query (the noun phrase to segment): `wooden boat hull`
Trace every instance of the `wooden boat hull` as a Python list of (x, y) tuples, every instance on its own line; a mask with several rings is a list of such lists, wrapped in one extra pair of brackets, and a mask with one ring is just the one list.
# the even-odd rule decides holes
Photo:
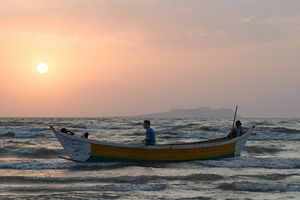
[(100, 145), (92, 144), (91, 149), (91, 155), (88, 161), (117, 161), (115, 160), (122, 161), (155, 161), (160, 162), (164, 161), (169, 162), (180, 161), (184, 161), (204, 159), (210, 159), (222, 157), (232, 157), (234, 153), (234, 149), (235, 145), (234, 143), (215, 147), (194, 148), (190, 149), (159, 149), (137, 148), (115, 147)]
[(137, 145), (121, 144), (104, 142), (86, 139), (70, 135), (56, 131), (52, 126), (51, 129), (58, 139), (71, 160), (86, 162), (113, 162), (117, 161), (134, 162), (175, 162), (197, 160), (215, 159), (220, 158), (239, 156), (248, 138), (251, 133), (252, 129), (243, 135), (239, 137), (230, 140), (223, 138), (222, 139), (210, 140), (202, 142), (182, 144), (174, 144), (151, 146)]

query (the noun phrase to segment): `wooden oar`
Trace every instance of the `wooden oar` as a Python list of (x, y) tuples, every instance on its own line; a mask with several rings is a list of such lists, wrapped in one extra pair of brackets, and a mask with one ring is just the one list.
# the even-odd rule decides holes
[(234, 118), (232, 126), (232, 129), (230, 130), (233, 130), (235, 123), (237, 114), (238, 106), (239, 105), (236, 105), (235, 114), (234, 113)]
[(76, 162), (80, 162), (81, 161), (77, 161), (67, 157), (61, 156), (57, 157), (63, 159), (70, 161)]

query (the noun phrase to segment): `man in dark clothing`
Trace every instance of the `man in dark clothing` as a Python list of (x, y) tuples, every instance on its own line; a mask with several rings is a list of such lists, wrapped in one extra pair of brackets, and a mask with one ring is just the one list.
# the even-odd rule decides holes
[(235, 124), (236, 124), (236, 128), (235, 126), (230, 132), (227, 137), (230, 139), (241, 136), (245, 133), (244, 132), (242, 126), (242, 124), (240, 120), (237, 120)]

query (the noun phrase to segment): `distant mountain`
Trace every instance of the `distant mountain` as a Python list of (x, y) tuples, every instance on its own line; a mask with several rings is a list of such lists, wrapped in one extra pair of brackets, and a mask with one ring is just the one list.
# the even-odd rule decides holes
[(217, 109), (213, 109), (205, 107), (200, 107), (202, 108), (190, 109), (174, 109), (168, 112), (155, 113), (142, 115), (138, 115), (137, 117), (157, 118), (211, 118), (215, 119), (232, 118), (234, 117), (234, 111), (230, 109), (225, 108)]

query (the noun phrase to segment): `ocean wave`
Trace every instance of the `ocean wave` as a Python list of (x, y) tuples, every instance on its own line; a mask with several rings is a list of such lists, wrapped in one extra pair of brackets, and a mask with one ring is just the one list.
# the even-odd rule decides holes
[(87, 126), (82, 124), (75, 124), (71, 126), (73, 127), (71, 128), (78, 129), (87, 129)]
[(122, 178), (125, 182), (128, 182), (130, 179), (130, 182), (139, 183), (145, 183), (155, 181), (161, 182), (162, 181), (176, 181), (183, 180), (195, 182), (207, 182), (205, 181), (211, 182), (220, 180), (224, 179), (224, 177), (220, 175), (214, 174), (208, 174), (201, 173), (197, 174), (193, 174), (185, 176), (179, 176), (181, 175), (173, 176), (129, 176), (117, 178), (119, 182)]
[(0, 134), (0, 138), (1, 137), (13, 138), (17, 135), (13, 132), (11, 131), (8, 131), (8, 132)]
[(251, 175), (242, 175), (242, 177), (247, 177), (260, 179), (269, 180), (274, 180), (278, 181), (279, 180), (283, 180), (290, 177), (294, 176), (298, 176), (300, 175), (296, 173), (288, 174), (281, 174), (275, 173), (273, 174), (267, 174)]
[(15, 138), (32, 138), (41, 137), (45, 137), (45, 134), (38, 132), (29, 132), (27, 133), (17, 133), (15, 136)]
[(263, 127), (262, 129), (265, 129), (269, 131), (270, 132), (272, 132), (279, 133), (277, 132), (282, 133), (289, 133), (300, 134), (300, 130), (299, 129), (295, 129), (283, 127), (277, 127), (267, 128)]
[(94, 125), (92, 126), (88, 126), (87, 128), (91, 130), (128, 130), (133, 128), (134, 127), (126, 126), (110, 125)]
[(180, 179), (182, 179), (190, 181), (213, 181), (222, 180), (224, 177), (220, 175), (214, 174), (205, 174), (201, 173), (199, 174), (194, 174), (183, 177), (180, 177)]
[(20, 186), (0, 186), (0, 192), (3, 191), (34, 192), (49, 192), (49, 190), (52, 192), (58, 192), (79, 191), (112, 191), (117, 192), (138, 191), (159, 191), (164, 190), (168, 187), (167, 186), (166, 184), (157, 183), (141, 184), (135, 184), (125, 183), (117, 184), (119, 183), (115, 183), (111, 184), (96, 184), (83, 186), (75, 185), (64, 185), (62, 188), (62, 185), (51, 185), (51, 189), (49, 189), (48, 185), (39, 185), (39, 187), (34, 187), (30, 185)]
[(263, 133), (277, 133), (294, 134), (300, 134), (300, 129), (287, 127), (281, 126), (270, 126), (272, 127), (266, 126), (256, 126), (256, 127), (254, 131), (254, 132), (258, 133), (262, 132)]
[(166, 184), (163, 184), (152, 183), (148, 184), (121, 184), (113, 185), (112, 190), (110, 187), (106, 188), (101, 187), (102, 190), (122, 191), (136, 191), (134, 190), (143, 191), (160, 191), (166, 189)]
[(256, 131), (250, 135), (249, 140), (280, 140), (287, 141), (300, 140), (300, 134), (283, 133), (277, 132), (266, 132)]
[(227, 190), (242, 191), (261, 192), (300, 192), (300, 185), (298, 184), (278, 183), (267, 183), (247, 182), (234, 182), (232, 183), (225, 183), (219, 186), (220, 189)]
[(45, 158), (47, 158), (62, 155), (60, 154), (64, 154), (64, 151), (61, 149), (57, 149), (39, 148), (24, 148), (20, 149), (17, 149), (13, 152), (16, 153), (18, 155), (23, 155), (27, 157)]
[(14, 127), (23, 126), (27, 124), (28, 126), (28, 122), (27, 122), (24, 120), (13, 120), (3, 121), (4, 120), (0, 121), (0, 126), (5, 127)]
[[(8, 132), (0, 134), (0, 137), (5, 138), (33, 138), (42, 137), (46, 137), (46, 135), (40, 131), (32, 131), (20, 132), (8, 131)], [(48, 135), (47, 137), (49, 137)]]
[(117, 168), (129, 166), (126, 164), (116, 162), (112, 163), (79, 163), (67, 161), (65, 161), (61, 159), (36, 159), (34, 160), (16, 160), (2, 161), (0, 164), (0, 169), (5, 169), (26, 170), (45, 170), (60, 169), (81, 170), (101, 169), (110, 168)]
[(188, 123), (190, 124), (177, 125), (173, 126), (171, 125), (162, 129), (165, 132), (200, 132), (225, 132), (223, 131), (227, 132), (229, 129), (228, 127), (214, 126), (204, 125), (193, 123)]
[(189, 123), (185, 124), (182, 124), (168, 127), (172, 130), (184, 130), (182, 129), (187, 130), (192, 130), (190, 129), (194, 130), (199, 128), (199, 124), (193, 123)]
[(299, 168), (300, 166), (300, 159), (293, 158), (263, 157), (253, 157), (243, 156), (241, 157), (224, 159), (220, 160), (215, 160), (197, 161), (193, 161), (195, 162), (205, 166), (214, 167), (236, 168), (258, 168), (279, 169), (292, 169)]
[(219, 129), (214, 127), (208, 126), (202, 126), (201, 125), (200, 130), (209, 132), (214, 131), (221, 131)]
[(37, 192), (25, 193), (27, 192), (18, 193), (20, 192), (12, 193), (9, 195), (0, 192), (0, 199), (11, 200), (33, 200), (50, 199), (49, 196), (51, 196), (51, 199), (59, 200), (64, 199), (74, 199), (78, 200), (93, 199), (129, 199), (131, 200), (133, 198), (128, 198), (128, 196), (121, 192), (117, 193), (118, 192), (102, 192), (100, 193), (96, 191), (84, 192), (86, 191), (80, 192), (69, 191), (59, 192), (52, 192), (49, 190), (50, 194), (46, 192), (39, 193)]
[(210, 181), (215, 181), (224, 179), (224, 177), (219, 175), (213, 174), (191, 174), (193, 175), (181, 176), (149, 176), (145, 175), (137, 176), (128, 176), (106, 177), (73, 177), (75, 176), (69, 177), (46, 177), (24, 176), (0, 176), (0, 182), (15, 183), (36, 183), (34, 184), (43, 183), (51, 183), (64, 184), (89, 183), (121, 183), (142, 184), (146, 184), (152, 182), (176, 181), (184, 180), (196, 182), (205, 181), (203, 182)]
[(243, 150), (244, 151), (250, 154), (263, 154), (261, 155), (268, 154), (274, 154), (278, 153), (282, 151), (285, 151), (285, 149), (276, 148), (274, 147), (270, 147), (254, 146), (245, 146)]
[(2, 155), (6, 153), (8, 151), (4, 148), (0, 148), (0, 154)]
[(274, 124), (274, 122), (265, 120), (261, 121), (256, 121), (252, 123), (255, 124), (257, 126), (273, 126)]

